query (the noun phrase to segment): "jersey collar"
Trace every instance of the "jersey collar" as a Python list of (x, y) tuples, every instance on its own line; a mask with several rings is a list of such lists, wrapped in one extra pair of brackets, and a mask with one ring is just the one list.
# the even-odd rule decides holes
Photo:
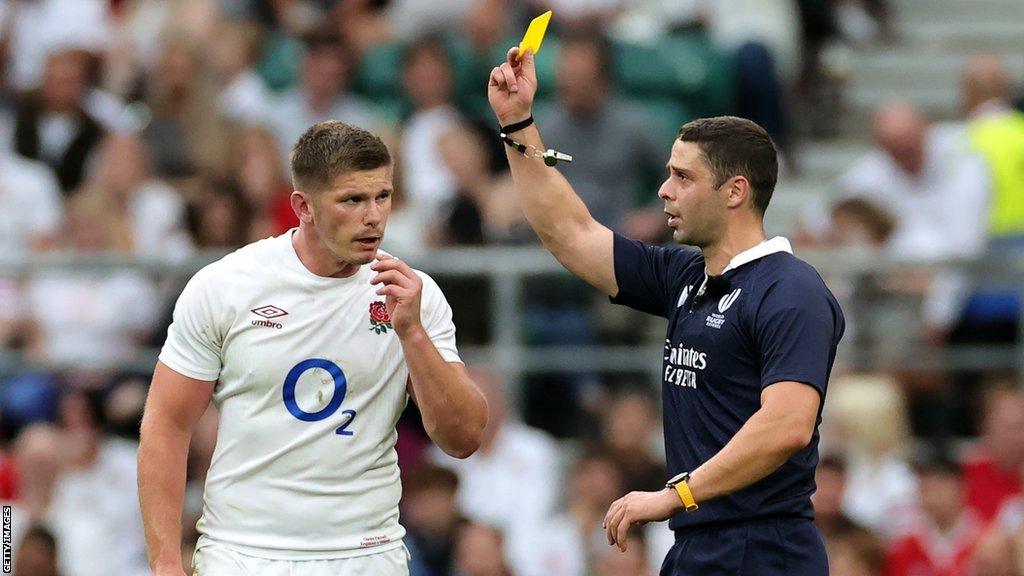
[(781, 236), (777, 236), (764, 241), (734, 256), (722, 273), (732, 270), (761, 258), (777, 252), (786, 252), (792, 254), (792, 248), (788, 239)]
[[(792, 254), (792, 248), (789, 240), (781, 236), (777, 236), (770, 239), (763, 241), (757, 245), (734, 256), (722, 273), (722, 275), (739, 267), (771, 254), (779, 252), (786, 252)], [(707, 289), (709, 276), (705, 266), (704, 278), (696, 294), (697, 297), (702, 297)]]

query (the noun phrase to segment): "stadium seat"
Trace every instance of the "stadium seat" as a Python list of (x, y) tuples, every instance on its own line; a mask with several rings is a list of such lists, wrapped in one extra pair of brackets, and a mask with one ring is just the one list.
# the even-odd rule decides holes
[(671, 142), (676, 138), (679, 128), (685, 123), (697, 117), (690, 107), (679, 99), (666, 97), (658, 98), (635, 98), (629, 98), (637, 107), (645, 111), (651, 117), (651, 125), (657, 140), (665, 143), (666, 151)]
[(405, 97), (401, 82), (403, 45), (398, 42), (389, 42), (375, 47), (364, 54), (353, 76), (352, 90), (379, 108), (383, 114), (397, 114), (397, 119), (403, 119), (409, 112), (411, 106)]
[(264, 47), (262, 58), (256, 64), (258, 72), (269, 88), (279, 92), (289, 89), (298, 82), (299, 67), (304, 49), (301, 42), (278, 32), (268, 38)]
[(614, 66), (616, 83), (624, 95), (648, 98), (655, 97), (679, 98), (698, 116), (718, 115), (730, 110), (733, 98), (732, 64), (729, 56), (715, 46), (702, 34), (690, 34), (666, 39), (653, 46), (620, 42), (614, 46)]
[[(650, 124), (656, 140), (664, 143), (664, 153), (667, 160), (672, 143), (676, 138), (680, 127), (685, 123), (697, 117), (691, 109), (679, 99), (671, 98), (634, 98), (630, 101), (650, 116), (651, 120)], [(650, 172), (646, 170), (641, 172), (640, 187), (636, 192), (636, 206), (642, 206), (650, 203), (650, 194), (659, 187), (665, 176), (665, 172), (661, 170)]]
[[(381, 113), (393, 119), (402, 120), (410, 114), (412, 106), (405, 95), (402, 83), (402, 61), (405, 44), (398, 42), (389, 42), (378, 46), (365, 53), (353, 77), (353, 91), (364, 97), (378, 107)], [(442, 39), (452, 65), (453, 97), (458, 107), (471, 116), (489, 113), (484, 87), (491, 64), (478, 62), (468, 44), (462, 39), (449, 34)]]

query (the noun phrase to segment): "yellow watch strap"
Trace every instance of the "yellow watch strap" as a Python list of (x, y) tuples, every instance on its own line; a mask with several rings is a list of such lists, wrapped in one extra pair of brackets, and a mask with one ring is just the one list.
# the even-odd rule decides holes
[(685, 512), (692, 512), (698, 510), (698, 505), (695, 500), (689, 487), (687, 482), (684, 480), (674, 484), (673, 487), (680, 498), (684, 506)]

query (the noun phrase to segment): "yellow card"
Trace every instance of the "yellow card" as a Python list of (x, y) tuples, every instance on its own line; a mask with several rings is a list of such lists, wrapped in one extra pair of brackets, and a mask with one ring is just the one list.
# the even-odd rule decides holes
[(533, 54), (537, 54), (541, 47), (547, 27), (553, 12), (549, 10), (532, 20), (519, 46), (518, 55), (518, 59), (521, 59), (526, 50), (530, 50)]

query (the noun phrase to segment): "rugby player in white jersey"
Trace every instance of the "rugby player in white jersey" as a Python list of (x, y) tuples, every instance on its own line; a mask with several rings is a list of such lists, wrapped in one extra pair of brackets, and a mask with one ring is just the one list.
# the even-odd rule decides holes
[(249, 245), (200, 270), (182, 291), (155, 371), (143, 420), (139, 460), (140, 497), (151, 566), (156, 576), (182, 576), (181, 523), (187, 452), (193, 427), (212, 399), (220, 414), (217, 444), (205, 486), (203, 515), (197, 526), (201, 535), (194, 559), (198, 576), (342, 576), (350, 574), (385, 576), (409, 574), (398, 510), (401, 491), (396, 452), (396, 423), (410, 396), (419, 408), (428, 434), (447, 454), (466, 458), (478, 448), (487, 417), (486, 402), (458, 357), (450, 307), (434, 280), (378, 249), (391, 208), (392, 162), (386, 146), (373, 133), (332, 120), (313, 126), (295, 143), (291, 161), (295, 188), (290, 201), (300, 220), (299, 228)]

